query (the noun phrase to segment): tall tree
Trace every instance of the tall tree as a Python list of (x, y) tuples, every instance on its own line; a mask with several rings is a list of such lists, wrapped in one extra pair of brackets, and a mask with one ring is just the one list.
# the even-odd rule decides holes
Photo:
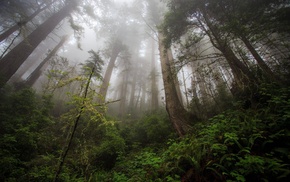
[[(184, 136), (188, 129), (188, 122), (187, 113), (179, 99), (176, 83), (177, 77), (174, 67), (173, 62), (173, 58), (171, 50), (165, 46), (163, 32), (160, 30), (154, 30), (158, 35), (158, 46), (160, 57), (161, 68), (165, 94), (166, 109), (169, 115), (171, 123), (179, 136)], [(163, 18), (162, 15), (162, 10), (160, 4), (154, 0), (148, 0), (148, 13), (151, 19), (151, 28), (153, 27), (157, 28), (160, 25)]]
[(25, 82), (25, 84), (29, 86), (33, 86), (33, 85), (40, 76), (41, 74), (41, 70), (43, 67), (47, 62), (48, 61), (56, 54), (59, 49), (65, 42), (68, 38), (68, 36), (64, 36), (61, 40), (55, 47), (52, 51), (50, 51), (48, 55), (46, 57), (36, 68), (28, 77)]
[(91, 50), (89, 52), (91, 55), (90, 59), (86, 63), (83, 68), (83, 73), (87, 78), (87, 80), (84, 86), (83, 94), (80, 99), (81, 101), (80, 106), (81, 107), (77, 109), (78, 111), (76, 114), (75, 120), (74, 120), (72, 128), (68, 137), (67, 144), (64, 146), (62, 154), (60, 157), (59, 163), (55, 175), (53, 182), (55, 182), (59, 181), (59, 177), (69, 150), (70, 150), (72, 143), (74, 137), (81, 117), (84, 111), (85, 111), (87, 99), (89, 91), (89, 88), (93, 77), (96, 76), (98, 77), (102, 68), (103, 64), (103, 60), (100, 58), (99, 54)]
[(24, 40), (15, 47), (3, 57), (0, 61), (0, 73), (3, 78), (2, 77), (3, 82), (7, 82), (11, 77), (18, 69), (21, 65), (33, 51), (54, 29), (64, 18), (68, 16), (71, 12), (78, 4), (79, 3), (75, 0), (70, 0), (72, 1), (66, 1), (65, 5), (64, 6), (61, 10), (54, 14), (38, 27)]
[(134, 113), (134, 106), (136, 90), (137, 76), (137, 71), (139, 71), (135, 68), (134, 70), (134, 67), (132, 71), (131, 69), (131, 78), (132, 76), (131, 85), (131, 90), (129, 103), (129, 107), (132, 113), (133, 111)]
[(0, 35), (0, 42), (1, 42), (12, 34), (16, 31), (24, 26), (30, 21), (34, 18), (39, 14), (45, 10), (50, 7), (50, 5), (54, 3), (56, 0), (51, 0), (48, 2), (44, 1), (39, 5), (37, 10), (29, 16), (23, 20), (22, 20), (16, 24), (12, 26), (2, 33)]
[(178, 76), (178, 71), (175, 66), (175, 61), (173, 57), (173, 54), (171, 48), (168, 48), (167, 52), (167, 56), (172, 70), (171, 69), (172, 74), (174, 74), (173, 78), (174, 80), (175, 85), (178, 96), (179, 99), (181, 104), (183, 104), (183, 99), (181, 90), (179, 81)]
[(151, 83), (151, 107), (152, 111), (156, 111), (158, 109), (159, 105), (158, 91), (157, 78), (157, 73), (155, 63), (156, 62), (155, 57), (155, 51), (156, 47), (155, 45), (155, 41), (152, 37), (151, 42), (151, 71), (150, 75)]
[(188, 126), (187, 121), (188, 123), (187, 113), (179, 99), (178, 94), (175, 83), (176, 75), (172, 70), (173, 70), (170, 60), (168, 56), (168, 50), (163, 43), (163, 36), (162, 32), (159, 32), (158, 36), (159, 40), (159, 46), (160, 58), (164, 88), (165, 93), (166, 109), (169, 115), (171, 121), (173, 125), (179, 136), (183, 136), (185, 135), (187, 130), (188, 130)]
[[(131, 69), (131, 62), (129, 53), (127, 51), (123, 52), (122, 56), (121, 57), (122, 64), (120, 73), (119, 74), (120, 76), (119, 81), (120, 83), (118, 91), (119, 91), (119, 98), (118, 98), (120, 101), (119, 105), (119, 109), (118, 116), (123, 117), (125, 116), (128, 111), (128, 95), (129, 97), (128, 87), (131, 81), (130, 79)], [(136, 92), (134, 91), (133, 91), (134, 93)]]
[(122, 78), (120, 94), (120, 98), (119, 111), (118, 116), (123, 117), (124, 117), (127, 111), (126, 112), (127, 106), (126, 108), (127, 96), (128, 84), (129, 74), (128, 76), (129, 71), (128, 68), (124, 68), (126, 69), (122, 71)]
[[(230, 41), (227, 36), (227, 35), (222, 32), (216, 22), (215, 18), (212, 14), (208, 9), (206, 3), (203, 1), (196, 0), (194, 1), (187, 0), (182, 2), (174, 2), (171, 5), (171, 11), (166, 16), (164, 25), (163, 29), (166, 34), (167, 38), (166, 42), (179, 39), (189, 28), (194, 29), (192, 28), (198, 29), (204, 32), (209, 37), (212, 44), (222, 53), (231, 69), (233, 73), (235, 82), (234, 86), (235, 90), (245, 89), (250, 83), (256, 81), (253, 75), (247, 66), (242, 62), (239, 59), (235, 54), (230, 45)], [(188, 19), (190, 15), (191, 19)], [(182, 27), (185, 29), (180, 29)]]
[[(249, 61), (254, 58), (263, 74), (267, 76), (270, 80), (280, 81), (280, 79), (273, 71), (268, 62), (266, 62), (267, 56), (261, 51), (265, 44), (265, 38), (269, 37), (275, 39), (277, 38), (277, 33), (284, 32), (287, 27), (284, 20), (280, 22), (278, 17), (281, 17), (279, 11), (287, 12), (287, 1), (281, 0), (282, 1), (268, 0), (265, 1), (261, 0), (254, 1), (248, 0), (244, 1), (240, 0), (209, 0), (205, 1), (199, 0), (194, 0), (176, 1), (172, 0), (168, 4), (170, 8), (170, 13), (166, 15), (165, 27), (164, 31), (169, 39), (166, 41), (177, 40), (185, 33), (189, 30), (202, 28), (204, 33), (205, 33), (209, 36), (212, 43), (217, 49), (219, 49), (226, 59), (233, 73), (236, 82), (243, 87), (243, 85), (247, 85), (247, 82), (255, 82), (259, 81), (257, 78), (247, 66), (253, 63)], [(239, 60), (240, 58), (234, 54), (238, 51), (232, 46), (234, 41), (239, 41), (239, 47), (243, 46), (247, 49), (247, 53), (253, 56), (248, 56), (246, 64)], [(254, 44), (256, 44), (259, 43), (255, 48)]]
[[(117, 58), (120, 52), (124, 50), (125, 46), (119, 39), (115, 39), (112, 43), (113, 49), (112, 47), (110, 58), (105, 74), (103, 78), (103, 80), (102, 84), (100, 88), (99, 94), (102, 98), (104, 102), (105, 101), (109, 85), (109, 83), (111, 79), (112, 74), (115, 64)], [(100, 99), (99, 102), (102, 102)]]
[(143, 80), (143, 84), (141, 86), (141, 90), (142, 94), (141, 92), (140, 105), (139, 110), (142, 111), (146, 110), (147, 109), (146, 100), (146, 94), (147, 96), (146, 91), (147, 93), (146, 86), (147, 86), (146, 83), (148, 82), (144, 81)]
[[(232, 39), (237, 38), (241, 40), (257, 62), (257, 63), (260, 68), (268, 78), (277, 81), (281, 80), (271, 69), (266, 63), (259, 52), (254, 47), (250, 37), (253, 37), (254, 34), (258, 35), (261, 32), (266, 31), (261, 29), (265, 23), (262, 21), (267, 21), (264, 17), (268, 18), (266, 11), (273, 12), (273, 8), (268, 9), (272, 3), (272, 7), (277, 2), (272, 0), (262, 1), (261, 0), (255, 1), (246, 0), (246, 1), (237, 0), (233, 1), (224, 0), (226, 1), (217, 0), (219, 1), (210, 1), (208, 8), (207, 8), (215, 18), (222, 30), (227, 32), (232, 35)], [(219, 11), (215, 10), (219, 9)], [(269, 23), (266, 24), (270, 25)]]
[(199, 20), (200, 25), (201, 25), (209, 37), (214, 46), (219, 50), (220, 50), (227, 61), (232, 71), (235, 78), (236, 83), (239, 88), (243, 88), (249, 84), (249, 81), (254, 81), (254, 78), (248, 67), (242, 62), (239, 59), (235, 54), (231, 48), (227, 39), (226, 38), (222, 38), (223, 36), (215, 25), (213, 25), (211, 20), (210, 20), (206, 11), (203, 7), (202, 10), (204, 21), (208, 27), (204, 27), (202, 20)]

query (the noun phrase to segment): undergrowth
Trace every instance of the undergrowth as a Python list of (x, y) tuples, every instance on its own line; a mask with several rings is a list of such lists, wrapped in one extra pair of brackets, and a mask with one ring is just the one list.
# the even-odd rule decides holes
[(245, 109), (244, 110), (241, 103), (236, 103), (234, 108), (217, 115), (206, 122), (200, 122), (194, 126), (192, 133), (181, 139), (173, 140), (168, 140), (167, 145), (162, 148), (155, 148), (149, 147), (126, 155), (119, 159), (112, 171), (106, 172), (106, 181), (165, 181), (169, 182), (178, 181), (253, 181), (287, 181), (290, 177), (290, 157), (289, 146), (290, 133), (289, 129), (290, 121), (290, 87), (280, 89), (276, 88), (271, 85), (265, 85), (259, 89), (259, 103), (255, 108)]
[[(176, 138), (171, 128), (167, 115), (163, 112), (144, 115), (141, 119), (131, 120), (127, 123), (115, 122), (104, 125), (97, 121), (93, 122), (95, 118), (88, 114), (82, 118), (79, 129), (60, 177), (61, 181), (119, 182), (176, 182), (181, 181), (185, 182), (198, 181), (203, 182), (236, 181), (240, 182), (247, 181), (289, 181), (290, 175), (290, 133), (289, 129), (290, 123), (290, 87), (280, 88), (276, 86), (266, 84), (261, 86), (256, 94), (255, 103), (250, 107), (245, 108), (243, 102), (236, 102), (232, 108), (217, 115), (208, 120), (195, 124), (188, 135), (182, 138)], [(1, 119), (0, 136), (0, 164), (1, 168), (0, 181), (52, 181), (62, 146), (65, 138), (61, 128), (66, 128), (65, 121), (54, 119), (49, 113), (51, 105), (48, 98), (38, 98), (32, 90), (26, 89), (15, 93), (7, 91), (0, 96)]]

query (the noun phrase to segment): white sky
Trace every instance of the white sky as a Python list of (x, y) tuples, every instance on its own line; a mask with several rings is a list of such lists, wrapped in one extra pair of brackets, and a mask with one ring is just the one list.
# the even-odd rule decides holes
[(115, 0), (115, 2), (132, 2), (134, 0)]
[(126, 2), (126, 3), (130, 3), (134, 0), (113, 0), (117, 3), (121, 3), (119, 4)]

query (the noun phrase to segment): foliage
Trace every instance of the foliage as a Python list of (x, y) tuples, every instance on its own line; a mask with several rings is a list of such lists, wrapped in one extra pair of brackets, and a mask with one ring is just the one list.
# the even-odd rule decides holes
[(24, 89), (19, 91), (15, 91), (2, 88), (0, 111), (1, 123), (0, 144), (1, 148), (0, 152), (1, 158), (1, 172), (0, 177), (1, 181), (8, 181), (12, 180), (23, 181), (53, 181), (60, 156), (67, 141), (67, 136), (71, 134), (71, 129), (74, 125), (73, 122), (78, 115), (80, 107), (83, 113), (81, 118), (68, 156), (59, 178), (62, 181), (85, 181), (90, 179), (92, 171), (99, 169), (110, 169), (114, 164), (118, 155), (124, 152), (125, 146), (125, 142), (121, 137), (113, 121), (107, 121), (103, 116), (103, 107), (99, 107), (98, 103), (94, 103), (94, 92), (89, 92), (88, 97), (84, 99), (75, 94), (69, 94), (71, 99), (64, 112), (60, 117), (54, 118), (49, 114), (53, 106), (50, 102), (50, 96), (45, 96), (41, 97), (35, 94), (32, 89)]
[(160, 169), (162, 161), (162, 159), (158, 154), (158, 153), (149, 148), (145, 148), (137, 152), (134, 152), (130, 154), (125, 157), (119, 159), (119, 161), (114, 168), (115, 173), (114, 171), (113, 181), (120, 181), (120, 178), (127, 179), (128, 182), (131, 181), (160, 181), (162, 180), (158, 178), (158, 172)]
[(1, 120), (0, 127), (0, 147), (1, 145), (0, 155), (1, 159), (0, 164), (1, 171), (0, 176), (1, 181), (17, 179), (21, 179), (20, 176), (25, 175), (28, 169), (27, 163), (37, 155), (40, 148), (39, 138), (42, 138), (41, 134), (45, 129), (47, 127), (52, 124), (52, 121), (48, 111), (52, 107), (48, 97), (39, 97), (30, 89), (25, 89), (15, 92), (9, 89), (2, 89), (0, 99), (0, 116)]
[(96, 52), (92, 50), (91, 50), (87, 52), (90, 53), (91, 56), (90, 57), (86, 62), (85, 64), (82, 64), (82, 71), (84, 75), (89, 75), (93, 68), (93, 77), (97, 77), (98, 79), (102, 79), (101, 73), (102, 71), (102, 66), (104, 65), (104, 61), (102, 59), (99, 54), (99, 52)]
[(232, 108), (234, 100), (233, 96), (229, 92), (229, 91), (226, 86), (226, 83), (222, 82), (217, 84), (217, 86), (215, 94), (211, 96), (193, 97), (191, 101), (189, 106), (190, 112), (194, 113), (200, 120), (207, 120), (212, 117), (230, 108)]
[(96, 167), (104, 169), (109, 170), (114, 167), (116, 161), (118, 156), (124, 153), (125, 149), (125, 142), (123, 138), (120, 135), (115, 125), (110, 124), (103, 126), (101, 126), (101, 130), (105, 130), (102, 139), (97, 147), (95, 148), (93, 161), (94, 161)]
[[(244, 109), (243, 102), (235, 104), (233, 108), (215, 116), (206, 122), (201, 122), (193, 126), (192, 133), (183, 138), (175, 139), (171, 132), (168, 119), (164, 112), (149, 113), (135, 122), (131, 121), (123, 123), (117, 123), (97, 115), (98, 111), (94, 112), (94, 106), (88, 99), (71, 148), (60, 177), (61, 181), (106, 181), (110, 182), (135, 181), (196, 181), (282, 181), (289, 180), (290, 170), (289, 161), (290, 163), (289, 153), (290, 87), (281, 88), (274, 84), (262, 84), (258, 90), (255, 107)], [(15, 92), (9, 88), (1, 89), (1, 134), (0, 142), (1, 148), (0, 152), (1, 158), (1, 181), (52, 181), (66, 135), (72, 125), (71, 118), (75, 118), (76, 108), (81, 101), (77, 96), (70, 103), (76, 107), (70, 106), (70, 110), (59, 119), (50, 117), (49, 112), (51, 107), (50, 98), (37, 96), (32, 89), (26, 89)]]
[(159, 110), (161, 111), (157, 111), (154, 113), (145, 113), (141, 118), (136, 121), (134, 120), (124, 124), (120, 124), (121, 133), (122, 137), (126, 140), (128, 147), (133, 148), (137, 145), (145, 146), (163, 144), (168, 139), (172, 137), (174, 137), (173, 134), (173, 130), (170, 124), (170, 122), (166, 112), (163, 110)]
[(118, 158), (118, 161), (112, 171), (101, 173), (106, 177), (107, 181), (211, 181), (285, 181), (289, 180), (290, 174), (289, 141), (290, 134), (289, 129), (289, 104), (290, 92), (289, 87), (281, 88), (271, 85), (264, 84), (259, 90), (259, 101), (260, 105), (251, 109), (244, 109), (243, 104), (239, 103), (235, 104), (234, 109), (228, 110), (212, 118), (207, 122), (201, 122), (195, 125), (192, 129), (192, 133), (181, 139), (170, 139), (167, 143), (158, 147), (150, 145), (145, 148), (131, 150), (127, 155), (123, 155)]
[[(184, 0), (182, 1), (168, 0), (169, 11), (165, 17), (164, 23), (160, 26), (161, 16), (159, 6), (153, 1), (147, 1), (149, 12), (141, 12), (142, 16), (149, 13), (153, 18), (154, 23), (166, 37), (164, 44), (169, 48), (172, 42), (180, 43), (185, 40), (178, 58), (182, 65), (193, 60), (202, 60), (219, 62), (220, 52), (209, 55), (201, 55), (210, 50), (201, 50), (201, 53), (195, 53), (194, 49), (203, 45), (202, 41), (209, 38), (212, 44), (223, 53), (232, 52), (228, 63), (234, 61), (235, 55), (255, 76), (248, 88), (236, 92), (231, 86), (232, 78), (222, 78), (222, 71), (215, 74), (201, 68), (200, 75), (203, 79), (197, 81), (215, 87), (207, 93), (201, 93), (202, 84), (195, 85), (195, 93), (189, 109), (203, 121), (190, 127), (190, 133), (182, 138), (176, 138), (167, 114), (163, 111), (146, 113), (140, 118), (136, 117), (134, 108), (130, 108), (132, 115), (121, 121), (115, 121), (105, 116), (106, 110), (104, 104), (96, 103), (96, 89), (99, 79), (90, 83), (92, 75), (100, 79), (103, 62), (99, 53), (89, 51), (90, 57), (82, 67), (83, 75), (77, 75), (74, 68), (70, 67), (66, 58), (56, 56), (47, 75), (49, 79), (44, 92), (52, 94), (58, 102), (52, 111), (51, 96), (39, 96), (31, 89), (15, 90), (4, 85), (0, 79), (0, 181), (53, 181), (59, 163), (64, 164), (59, 177), (59, 181), (106, 181), (110, 182), (139, 181), (159, 182), (198, 181), (289, 181), (290, 175), (290, 130), (290, 87), (285, 84), (289, 76), (289, 9), (288, 1), (262, 0), (251, 1), (247, 0)], [(120, 54), (121, 59), (139, 59), (134, 55), (129, 55), (129, 47), (122, 42), (129, 42), (138, 54), (137, 41), (130, 38), (136, 38), (124, 33), (129, 31), (137, 33), (141, 24), (132, 17), (116, 17), (119, 21), (113, 22), (110, 17), (96, 17), (94, 9), (86, 4), (77, 11), (83, 15), (86, 12), (104, 23), (103, 28), (112, 36), (107, 51), (107, 57), (115, 58)], [(259, 55), (269, 69), (281, 77), (280, 84), (266, 84), (262, 68), (253, 52)], [(83, 29), (71, 16), (69, 22), (79, 40)], [(139, 99), (141, 104), (144, 82), (140, 83)], [(5, 11), (3, 14), (10, 19), (5, 24), (10, 26), (12, 20)], [(129, 15), (126, 7), (118, 14)], [(139, 61), (142, 68), (147, 69), (145, 61)], [(133, 91), (133, 82), (129, 78), (126, 84), (130, 84)], [(69, 151), (66, 156), (62, 155), (65, 150)], [(246, 46), (247, 40), (252, 50)], [(247, 99), (234, 102), (238, 98)], [(109, 13), (104, 10), (108, 16), (115, 15)], [(144, 39), (141, 47), (145, 49)], [(236, 73), (242, 71), (239, 66)], [(26, 9), (21, 2), (21, 9)], [(131, 93), (133, 99), (134, 91), (126, 92)], [(234, 99), (229, 92), (234, 93)], [(205, 98), (208, 94), (212, 98)], [(219, 77), (220, 82), (214, 77)], [(222, 81), (227, 79), (228, 83)], [(87, 85), (83, 84), (88, 80)]]
[(177, 174), (184, 177), (188, 177), (188, 181), (194, 180), (201, 181), (256, 181), (284, 181), (289, 178), (290, 172), (289, 164), (290, 160), (289, 155), (289, 141), (289, 131), (289, 87), (280, 89), (271, 85), (266, 85), (260, 89), (260, 103), (264, 102), (264, 106), (257, 109), (244, 110), (244, 109), (229, 110), (212, 118), (207, 125), (201, 123), (195, 126), (195, 133), (187, 138), (185, 138), (178, 142), (174, 141), (165, 153), (165, 163), (173, 174)]
[[(115, 166), (109, 171), (97, 171), (94, 175), (94, 179), (102, 181), (121, 181), (119, 182), (126, 181), (162, 181), (162, 178), (159, 178), (159, 173), (163, 159), (161, 156), (161, 151), (167, 139), (175, 137), (175, 135), (173, 135), (173, 131), (169, 124), (170, 123), (166, 114), (164, 110), (159, 110), (161, 111), (147, 113), (141, 118), (136, 121), (127, 121), (124, 123), (119, 123), (117, 127), (121, 129), (120, 133), (126, 143), (126, 150), (119, 154)], [(105, 161), (110, 162), (106, 158)], [(109, 143), (112, 143), (111, 139)]]

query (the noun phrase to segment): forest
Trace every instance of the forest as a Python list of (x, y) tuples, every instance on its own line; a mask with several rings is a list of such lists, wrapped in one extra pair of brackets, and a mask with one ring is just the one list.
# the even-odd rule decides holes
[(169, 182), (281, 182), (290, 181), (290, 0), (0, 0), (0, 181), (7, 182)]

